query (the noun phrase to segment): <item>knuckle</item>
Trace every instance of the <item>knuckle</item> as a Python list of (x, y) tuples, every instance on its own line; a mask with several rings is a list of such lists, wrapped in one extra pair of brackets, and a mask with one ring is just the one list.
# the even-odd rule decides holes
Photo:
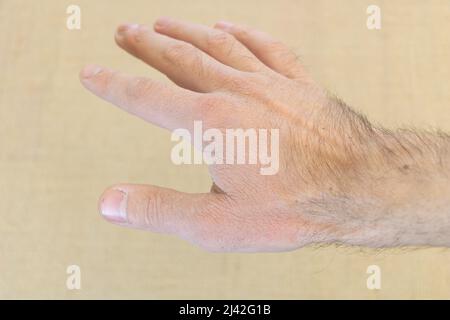
[(164, 218), (162, 209), (162, 197), (160, 193), (156, 191), (147, 194), (146, 199), (143, 204), (144, 207), (142, 208), (144, 215), (144, 221), (145, 226), (152, 230), (158, 231), (161, 230), (164, 225)]
[(301, 63), (298, 58), (296, 54), (291, 51), (288, 50), (280, 53), (280, 60), (283, 61), (284, 61), (285, 67), (288, 71), (289, 70), (293, 71), (299, 69), (301, 65)]
[(258, 75), (247, 74), (241, 75), (231, 77), (226, 81), (229, 88), (233, 91), (242, 93), (247, 95), (251, 95), (257, 93), (261, 88), (259, 84), (261, 82)]
[(224, 97), (219, 95), (210, 95), (206, 94), (200, 97), (197, 104), (197, 109), (195, 112), (204, 122), (205, 126), (211, 128), (216, 128), (220, 127), (226, 123), (227, 121), (231, 121), (231, 118), (229, 114), (227, 115), (230, 106), (230, 102)]
[(125, 88), (125, 94), (126, 102), (129, 104), (133, 104), (139, 101), (150, 91), (152, 86), (151, 82), (146, 79), (146, 78), (141, 77), (137, 77), (135, 78), (134, 78), (128, 82)]
[(205, 73), (204, 66), (203, 56), (197, 48), (190, 44), (180, 43), (172, 44), (165, 49), (163, 54), (166, 60), (170, 62), (170, 63), (183, 69), (189, 69), (189, 71), (201, 75)]
[(246, 76), (240, 75), (234, 75), (236, 76), (229, 77), (225, 79), (225, 81), (230, 89), (232, 90), (239, 91), (241, 88), (246, 87), (248, 86), (250, 81), (249, 80)]
[(233, 215), (231, 216), (222, 212), (211, 210), (197, 229), (193, 239), (201, 248), (210, 252), (226, 252), (239, 250), (247, 241), (245, 233), (242, 233), (242, 220)]
[(286, 67), (288, 68), (292, 65), (296, 63), (297, 63), (298, 59), (295, 53), (288, 48), (285, 44), (279, 41), (275, 40), (272, 40), (268, 41), (267, 46), (268, 50), (272, 52), (277, 55), (277, 56), (281, 61), (287, 65)]
[(223, 103), (223, 99), (220, 97), (213, 95), (204, 94), (206, 95), (199, 97), (198, 105), (201, 110), (206, 110), (204, 111), (213, 110), (217, 110)]
[(182, 43), (176, 43), (168, 45), (165, 49), (164, 48), (163, 54), (166, 59), (170, 61), (178, 61), (182, 58), (184, 58), (189, 56), (193, 54), (194, 50), (194, 48), (190, 45)]
[(99, 82), (102, 95), (109, 96), (109, 97), (114, 96), (114, 87), (115, 87), (119, 77), (118, 72), (114, 71), (110, 72), (105, 72), (101, 74), (101, 77)]
[(137, 28), (132, 30), (127, 33), (127, 37), (126, 38), (128, 42), (129, 42), (133, 45), (138, 45), (142, 43), (147, 36), (150, 30), (147, 26), (142, 25)]
[(214, 117), (217, 117), (217, 112), (220, 107), (221, 102), (220, 99), (214, 96), (210, 95), (207, 95), (199, 97), (198, 102), (196, 105), (197, 107), (196, 114), (203, 120), (208, 120)]
[(277, 40), (274, 40), (272, 39), (267, 41), (266, 46), (268, 50), (277, 52), (281, 52), (286, 50), (286, 48), (283, 43)]
[(232, 44), (233, 39), (231, 35), (225, 32), (214, 30), (207, 35), (206, 43), (208, 47), (228, 47)]
[(239, 39), (244, 40), (250, 38), (251, 34), (251, 30), (248, 27), (244, 26), (238, 26), (233, 29), (233, 34)]

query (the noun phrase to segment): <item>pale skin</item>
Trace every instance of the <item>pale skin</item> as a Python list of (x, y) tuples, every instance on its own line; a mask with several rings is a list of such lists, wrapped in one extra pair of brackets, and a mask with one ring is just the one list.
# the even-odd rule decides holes
[(374, 247), (417, 246), (450, 246), (450, 139), (446, 134), (403, 130), (389, 131), (373, 126), (363, 117), (329, 94), (310, 77), (295, 54), (285, 45), (262, 32), (239, 24), (220, 22), (211, 27), (160, 17), (152, 28), (135, 24), (124, 24), (118, 28), (115, 38), (120, 47), (166, 75), (173, 84), (132, 76), (94, 65), (86, 66), (80, 75), (83, 85), (94, 94), (155, 125), (171, 130), (185, 128), (192, 130), (194, 120), (201, 120), (207, 128), (278, 128), (280, 132), (280, 161), (278, 174), (261, 176), (258, 165), (210, 165), (209, 170), (214, 183), (210, 193), (191, 194), (154, 186), (125, 184), (115, 185), (105, 191), (100, 200), (100, 211), (108, 221), (123, 226), (176, 235), (211, 251), (255, 252), (292, 250), (311, 244), (329, 244), (333, 243)]

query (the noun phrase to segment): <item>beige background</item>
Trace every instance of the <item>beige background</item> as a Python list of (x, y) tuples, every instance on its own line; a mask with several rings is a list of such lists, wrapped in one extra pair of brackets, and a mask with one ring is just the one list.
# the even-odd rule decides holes
[[(209, 24), (221, 19), (242, 22), (266, 30), (287, 43), (298, 53), (318, 80), (375, 121), (389, 126), (408, 125), (450, 129), (450, 36), (450, 2), (437, 0), (367, 1), (280, 1), (209, 1), (134, 0), (122, 1), (0, 0), (0, 158), (0, 298), (348, 298), (450, 298), (450, 251), (445, 249), (391, 250), (376, 251), (356, 248), (308, 248), (281, 254), (210, 254), (172, 237), (122, 229), (104, 222), (97, 213), (97, 198), (106, 186), (118, 182), (150, 183), (192, 192), (209, 190), (210, 182), (205, 167), (176, 167), (169, 160), (171, 144), (168, 133), (128, 115), (87, 93), (79, 83), (77, 74), (85, 63), (96, 62), (132, 73), (163, 79), (161, 75), (116, 48), (113, 39), (114, 28), (123, 21), (150, 23), (161, 14)], [(366, 7), (374, 2), (382, 7), (382, 30), (369, 32), (366, 27)], [(82, 8), (82, 28), (79, 32), (66, 30), (66, 7), (73, 2)], [(66, 290), (66, 266), (78, 264), (82, 271), (82, 290), (75, 292)], [(377, 263), (382, 269), (382, 290), (373, 292), (366, 288), (366, 267)]]

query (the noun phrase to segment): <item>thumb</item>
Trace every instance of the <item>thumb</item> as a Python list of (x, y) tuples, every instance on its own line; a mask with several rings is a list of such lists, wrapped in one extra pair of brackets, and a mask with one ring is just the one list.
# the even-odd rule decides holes
[(220, 197), (225, 196), (210, 193), (198, 194), (191, 194), (179, 192), (171, 189), (145, 185), (134, 185), (126, 184), (124, 185), (116, 185), (106, 190), (103, 194), (100, 201), (100, 209), (102, 216), (110, 222), (124, 226), (148, 230), (153, 232), (172, 233), (177, 234), (185, 238), (189, 238), (210, 227), (217, 221), (217, 214), (221, 214), (220, 205)]

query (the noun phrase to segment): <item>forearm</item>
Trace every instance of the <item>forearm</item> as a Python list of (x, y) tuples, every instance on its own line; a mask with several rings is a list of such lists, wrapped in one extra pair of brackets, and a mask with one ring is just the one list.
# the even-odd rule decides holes
[(367, 154), (370, 158), (363, 173), (359, 173), (361, 181), (356, 188), (350, 188), (343, 197), (337, 195), (328, 197), (329, 213), (340, 209), (346, 213), (337, 215), (343, 220), (336, 223), (341, 226), (334, 240), (344, 243), (374, 247), (417, 246), (450, 246), (450, 140), (447, 135), (439, 133), (421, 133), (403, 130), (392, 132), (376, 129), (376, 138), (372, 137), (372, 147), (368, 147)]

